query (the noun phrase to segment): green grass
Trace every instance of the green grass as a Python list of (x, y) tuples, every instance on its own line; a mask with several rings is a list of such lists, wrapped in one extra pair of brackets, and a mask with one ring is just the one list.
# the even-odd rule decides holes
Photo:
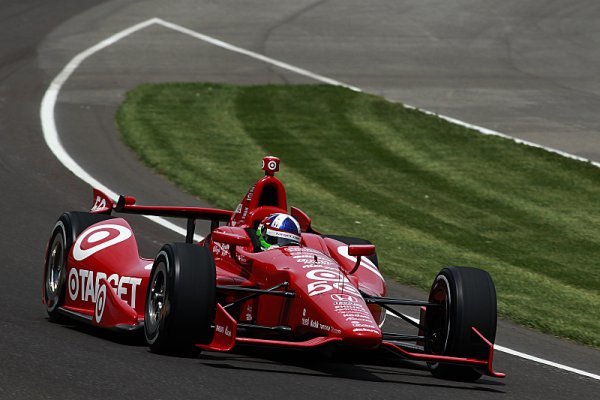
[(400, 282), (428, 289), (436, 273), (445, 265), (466, 265), (482, 267), (491, 273), (496, 284), (500, 314), (526, 326), (600, 348), (600, 169), (497, 137), (486, 136), (377, 97), (331, 86), (243, 86), (184, 83), (140, 86), (128, 94), (116, 117), (125, 142), (150, 166), (190, 192), (219, 207), (233, 209), (247, 189), (261, 174), (259, 163), (264, 155), (276, 155), (282, 159), (280, 178), (287, 187), (288, 204), (298, 206), (312, 217), (314, 227), (322, 232), (368, 237), (377, 245), (382, 271)]

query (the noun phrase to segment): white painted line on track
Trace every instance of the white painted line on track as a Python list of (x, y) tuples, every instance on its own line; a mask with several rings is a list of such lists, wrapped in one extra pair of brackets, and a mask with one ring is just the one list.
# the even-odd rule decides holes
[(358, 88), (341, 82), (280, 61), (274, 59), (249, 50), (244, 49), (212, 37), (192, 30), (173, 23), (168, 22), (157, 18), (156, 23), (171, 29), (195, 38), (216, 46), (261, 61), (295, 73), (318, 81), (336, 86), (342, 86), (358, 92), (362, 92), (362, 90)]
[(597, 380), (600, 380), (600, 375), (592, 373), (571, 367), (551, 361), (547, 360), (534, 356), (511, 349), (506, 347), (495, 344), (494, 349), (514, 356), (538, 363), (553, 367), (587, 377)]
[[(79, 53), (66, 65), (54, 79), (46, 91), (40, 107), (40, 117), (45, 141), (52, 152), (65, 167), (82, 180), (92, 186), (103, 191), (115, 201), (118, 197), (116, 193), (93, 177), (86, 171), (66, 152), (60, 140), (54, 117), (56, 102), (62, 87), (77, 68), (89, 57), (128, 36), (154, 24), (160, 25), (198, 39), (211, 44), (252, 58), (327, 84), (346, 87), (354, 91), (363, 92), (358, 88), (344, 83), (239, 47), (209, 36), (158, 18), (153, 18), (132, 26), (119, 32)], [(600, 163), (590, 161), (574, 155), (533, 143), (521, 140), (498, 132), (483, 128), (425, 110), (418, 110), (431, 115), (435, 115), (450, 122), (476, 130), (483, 134), (499, 136), (512, 140), (519, 143), (539, 148), (581, 161), (589, 162), (600, 168)], [(600, 376), (574, 368), (523, 353), (501, 346), (495, 345), (496, 350), (515, 356), (598, 380)], [(148, 219), (183, 236), (187, 235), (186, 230), (162, 218), (153, 216), (144, 216)], [(202, 240), (203, 236), (195, 235), (195, 240)], [(408, 108), (415, 109), (415, 107), (404, 105)]]
[[(56, 102), (61, 89), (64, 84), (78, 67), (89, 57), (124, 38), (140, 30), (157, 23), (159, 19), (149, 19), (117, 33), (76, 55), (61, 71), (54, 79), (46, 91), (41, 104), (40, 113), (41, 123), (45, 141), (49, 148), (64, 166), (82, 180), (91, 186), (101, 190), (115, 201), (118, 199), (118, 194), (93, 177), (78, 164), (65, 150), (60, 140), (56, 126), (54, 115)], [(143, 216), (146, 218), (164, 227), (184, 236), (186, 235), (186, 230), (178, 226), (163, 218), (152, 216)], [(202, 240), (203, 236), (195, 235), (195, 240)]]
[[(259, 60), (300, 75), (328, 84), (345, 87), (354, 91), (360, 92), (364, 92), (362, 89), (348, 84), (292, 65), (231, 44), (215, 38), (158, 18), (154, 18), (155, 23), (203, 41), (221, 48)], [(477, 131), (482, 134), (501, 137), (515, 142), (521, 144), (542, 149), (575, 160), (589, 163), (600, 168), (600, 163), (556, 149), (521, 139), (499, 132), (493, 130), (468, 123), (457, 119), (402, 103), (403, 107), (420, 111), (426, 114), (434, 116), (455, 124)]]
[(564, 157), (587, 163), (600, 168), (600, 162), (597, 162), (575, 155), (556, 149), (545, 146), (518, 138), (499, 132), (490, 129), (467, 123), (457, 119), (418, 108), (410, 105), (404, 104), (404, 107), (411, 109), (417, 110), (429, 115), (436, 116), (451, 123), (465, 127), (476, 131), (484, 135), (497, 136), (528, 146), (542, 149), (549, 152), (555, 153)]
[[(494, 349), (501, 352), (517, 357), (538, 363), (584, 376), (597, 380), (600, 380), (600, 375), (595, 374), (558, 363), (538, 357), (514, 350), (500, 345), (494, 344)], [(409, 316), (405, 314), (405, 316), (414, 322), (418, 324), (420, 319)], [(391, 311), (386, 311), (386, 314), (395, 318), (401, 319), (396, 315), (390, 312)]]

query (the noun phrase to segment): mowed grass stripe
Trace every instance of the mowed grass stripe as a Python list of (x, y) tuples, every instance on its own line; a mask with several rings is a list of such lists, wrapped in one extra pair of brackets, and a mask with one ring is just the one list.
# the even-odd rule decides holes
[(246, 189), (259, 175), (256, 164), (267, 153), (282, 158), (280, 177), (287, 187), (289, 204), (303, 208), (313, 219), (315, 227), (324, 232), (368, 237), (377, 245), (383, 271), (402, 282), (428, 289), (435, 274), (444, 265), (471, 265), (488, 269), (496, 282), (501, 314), (525, 325), (600, 348), (600, 313), (594, 305), (600, 304), (600, 211), (597, 204), (600, 193), (600, 170), (589, 165), (495, 137), (486, 136), (375, 96), (331, 86), (319, 85), (285, 86), (240, 86), (194, 83), (143, 85), (129, 93), (116, 118), (126, 143), (136, 150), (143, 161), (187, 190), (220, 207), (234, 209)]

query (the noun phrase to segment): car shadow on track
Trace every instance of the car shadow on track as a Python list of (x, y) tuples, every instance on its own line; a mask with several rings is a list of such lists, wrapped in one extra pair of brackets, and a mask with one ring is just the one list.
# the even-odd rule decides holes
[(343, 352), (301, 351), (285, 349), (269, 349), (254, 347), (236, 347), (233, 353), (203, 353), (198, 357), (201, 364), (208, 367), (234, 371), (239, 370), (261, 372), (272, 374), (286, 374), (386, 383), (429, 387), (433, 387), (490, 393), (504, 394), (503, 388), (506, 384), (494, 380), (483, 378), (474, 383), (467, 383), (441, 380), (432, 377), (425, 365), (394, 357), (390, 357), (386, 351), (361, 351)]
[(113, 331), (82, 323), (77, 322), (71, 323), (61, 323), (64, 328), (70, 329), (85, 334), (122, 345), (137, 347), (146, 347), (147, 345), (144, 338), (144, 334), (142, 329), (130, 332)]
[[(474, 383), (467, 383), (441, 380), (432, 377), (425, 365), (396, 357), (385, 351), (345, 350), (325, 347), (317, 350), (297, 350), (248, 346), (238, 346), (230, 353), (202, 352), (197, 359), (201, 365), (212, 368), (234, 371), (250, 371), (274, 374), (284, 374), (365, 381), (404, 385), (442, 388), (489, 393), (505, 394), (502, 388), (506, 385), (499, 381), (483, 378)], [(70, 329), (121, 345), (146, 348), (143, 330), (128, 332), (111, 331), (76, 322), (72, 324), (60, 324), (65, 328)], [(162, 355), (157, 357), (170, 357)]]

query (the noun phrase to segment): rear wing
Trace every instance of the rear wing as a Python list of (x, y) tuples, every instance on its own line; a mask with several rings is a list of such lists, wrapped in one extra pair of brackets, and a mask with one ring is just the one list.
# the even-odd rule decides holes
[(233, 214), (233, 211), (212, 208), (192, 207), (166, 206), (145, 206), (135, 205), (136, 201), (134, 197), (120, 195), (116, 205), (111, 198), (101, 191), (94, 188), (93, 192), (94, 198), (94, 203), (90, 211), (92, 213), (110, 214), (114, 211), (119, 213), (156, 216), (162, 217), (181, 218), (187, 219), (187, 225), (186, 242), (192, 243), (195, 229), (195, 220), (211, 220), (211, 231), (217, 228), (221, 221), (228, 222)]

